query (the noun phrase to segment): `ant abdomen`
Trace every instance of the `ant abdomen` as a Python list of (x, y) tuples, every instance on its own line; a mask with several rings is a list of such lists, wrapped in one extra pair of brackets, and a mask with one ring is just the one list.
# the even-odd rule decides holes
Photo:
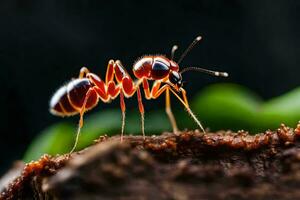
[[(83, 106), (86, 95), (89, 90), (93, 86), (89, 79), (85, 78), (81, 79), (75, 79), (71, 81), (66, 85), (65, 85), (58, 89), (56, 93), (53, 96), (50, 102), (50, 112), (53, 114), (61, 116), (68, 116), (78, 114)], [(97, 105), (98, 99), (96, 92), (92, 92), (92, 93), (88, 99), (86, 104), (85, 106), (86, 110), (92, 109), (93, 107)]]

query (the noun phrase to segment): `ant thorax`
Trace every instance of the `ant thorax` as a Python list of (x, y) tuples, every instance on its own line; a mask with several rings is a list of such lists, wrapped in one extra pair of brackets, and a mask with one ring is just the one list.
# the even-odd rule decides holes
[(159, 55), (161, 56), (145, 56), (141, 58), (134, 64), (133, 68), (133, 72), (136, 77), (136, 78), (140, 79), (145, 78), (149, 80), (162, 80), (167, 77), (171, 71), (178, 71), (179, 69), (177, 63), (171, 60), (164, 56)]

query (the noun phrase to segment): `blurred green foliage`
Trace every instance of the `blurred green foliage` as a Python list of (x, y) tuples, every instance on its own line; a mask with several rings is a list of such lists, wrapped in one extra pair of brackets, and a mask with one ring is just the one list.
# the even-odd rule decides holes
[(274, 130), (279, 127), (282, 122), (289, 126), (295, 127), (300, 118), (300, 88), (297, 88), (283, 95), (264, 102), (253, 92), (241, 86), (233, 84), (217, 84), (215, 85), (209, 86), (199, 93), (192, 102), (194, 110), (205, 124), (205, 127), (209, 127), (212, 131), (223, 129), (229, 129), (235, 131), (242, 129), (253, 133), (262, 132), (268, 129)]
[[(213, 131), (221, 129), (229, 129), (235, 131), (242, 129), (255, 133), (264, 131), (268, 129), (277, 129), (282, 122), (294, 128), (300, 118), (300, 88), (295, 89), (279, 97), (277, 97), (265, 102), (254, 93), (246, 88), (235, 84), (217, 84), (209, 86), (201, 91), (192, 99), (191, 104), (192, 109), (202, 122), (204, 126), (209, 128)], [(75, 124), (63, 123), (59, 123), (45, 129), (32, 143), (25, 154), (24, 159), (27, 162), (36, 159), (45, 153), (53, 155), (69, 152), (74, 142), (76, 129)], [(109, 135), (119, 133), (121, 126), (121, 114), (119, 109), (111, 109), (90, 115), (86, 115), (84, 127), (82, 129), (77, 149), (81, 149), (89, 145), (101, 135)], [(171, 127), (162, 105), (160, 110), (146, 113), (145, 118), (145, 132), (149, 134), (159, 134), (165, 131), (171, 131)], [(139, 112), (131, 112), (129, 111), (126, 116), (126, 123), (125, 134), (140, 134), (141, 125)], [(175, 110), (175, 114), (178, 124), (181, 129), (188, 128), (193, 129), (197, 128), (192, 119), (188, 117), (188, 114), (183, 114), (182, 110)]]
[(262, 130), (264, 130), (268, 128), (268, 127), (275, 128), (281, 123), (284, 123), (292, 127), (295, 127), (297, 123), (300, 119), (300, 88), (297, 88), (281, 96), (272, 99), (268, 101), (261, 106), (260, 113), (257, 118), (256, 123), (255, 125), (257, 129)]
[(73, 128), (75, 127), (70, 124), (66, 123), (60, 123), (51, 126), (47, 128), (39, 134), (31, 144), (27, 150), (25, 154), (23, 159), (25, 162), (29, 162), (29, 161), (38, 159), (39, 157), (45, 153), (52, 155), (60, 154), (65, 153), (69, 151), (68, 148), (72, 145), (72, 141), (74, 141), (74, 133), (75, 129)]
[(261, 103), (261, 99), (248, 89), (238, 85), (230, 84), (219, 84), (217, 85), (213, 85), (206, 88), (198, 95), (197, 95), (192, 103), (195, 113), (197, 113), (205, 124), (205, 127), (209, 127), (213, 131), (221, 129), (225, 129), (238, 130), (242, 129), (247, 130), (253, 130), (255, 122), (257, 116), (257, 112), (260, 108)]
[[(23, 159), (25, 163), (38, 158), (45, 153), (52, 155), (60, 154), (69, 152), (74, 143), (76, 130), (76, 124), (60, 123), (49, 127), (42, 131), (32, 143), (27, 150)], [(77, 150), (81, 149), (93, 143), (93, 141), (101, 135), (110, 135), (120, 133), (121, 123), (121, 112), (117, 109), (110, 109), (86, 117), (84, 121), (84, 125), (81, 132), (77, 147)], [(155, 112), (148, 113), (145, 119), (145, 133), (158, 134), (164, 131), (171, 131), (171, 126), (164, 112), (162, 111), (153, 111)], [(138, 112), (128, 112), (126, 119), (125, 134), (140, 134), (141, 130), (140, 116)]]

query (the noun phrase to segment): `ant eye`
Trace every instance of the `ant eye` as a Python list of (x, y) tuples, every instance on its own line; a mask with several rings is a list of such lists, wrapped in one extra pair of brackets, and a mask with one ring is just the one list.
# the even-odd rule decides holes
[(182, 77), (181, 76), (178, 72), (174, 72), (174, 71), (170, 73), (169, 77), (169, 81), (174, 84), (181, 84)]
[(152, 67), (152, 73), (151, 73), (153, 78), (156, 79), (161, 79), (167, 76), (169, 72), (169, 67), (163, 63), (161, 62), (155, 62)]

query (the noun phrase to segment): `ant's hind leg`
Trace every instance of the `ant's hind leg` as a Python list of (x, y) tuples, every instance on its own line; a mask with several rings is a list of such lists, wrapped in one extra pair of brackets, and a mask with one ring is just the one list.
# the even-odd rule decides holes
[[(86, 106), (88, 101), (92, 95), (98, 96), (97, 95), (97, 94), (94, 88), (90, 88), (86, 94), (84, 101), (79, 113), (80, 114), (80, 118), (77, 131), (75, 141), (73, 146), (69, 154), (73, 153), (77, 146), (80, 134), (81, 129), (83, 126), (83, 116), (86, 110)], [(97, 104), (98, 100), (96, 96), (97, 101), (93, 103), (96, 104)]]
[(141, 124), (143, 137), (145, 140), (144, 120), (144, 107), (142, 102), (142, 98), (139, 86), (137, 90), (138, 103), (139, 109), (141, 116)]
[(120, 103), (122, 115), (122, 120), (121, 135), (121, 142), (123, 142), (124, 131), (125, 125), (125, 116), (126, 108), (125, 104), (123, 91), (121, 91), (120, 94)]
[(173, 131), (176, 135), (178, 132), (178, 128), (175, 118), (171, 109), (171, 103), (170, 98), (169, 89), (166, 89), (166, 105), (165, 110), (168, 116), (172, 126), (173, 130)]

